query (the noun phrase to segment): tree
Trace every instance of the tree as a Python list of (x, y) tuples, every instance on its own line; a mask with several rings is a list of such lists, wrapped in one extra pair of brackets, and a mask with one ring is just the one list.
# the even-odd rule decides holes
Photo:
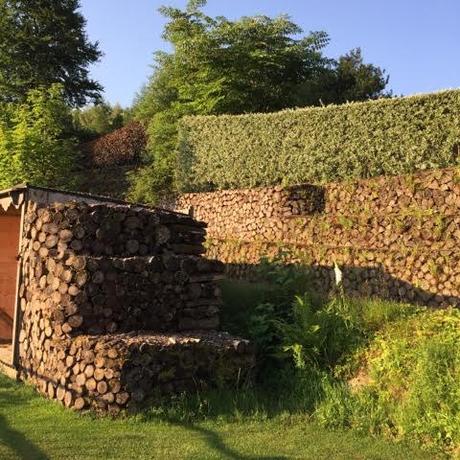
[(0, 0), (0, 102), (24, 101), (28, 92), (34, 88), (50, 86), (54, 83), (60, 83), (63, 88), (65, 100), (72, 105), (81, 106), (91, 100), (98, 100), (102, 88), (100, 84), (89, 78), (88, 66), (100, 59), (101, 53), (98, 48), (98, 43), (89, 42), (85, 32), (85, 18), (78, 12), (79, 0)]
[(87, 141), (109, 133), (124, 126), (126, 116), (125, 111), (118, 103), (113, 106), (103, 100), (101, 103), (80, 109), (74, 109), (72, 113), (75, 132), (81, 141)]
[(200, 11), (205, 1), (190, 1), (185, 11), (164, 7), (160, 10), (169, 20), (164, 32), (164, 38), (173, 45), (173, 53), (156, 53), (154, 74), (135, 103), (134, 116), (148, 124), (150, 162), (141, 172), (134, 175), (131, 198), (151, 202), (174, 188), (174, 152), (177, 140), (177, 122), (183, 115), (234, 113), (277, 110), (295, 104), (295, 87), (324, 64), (320, 50), (327, 44), (328, 38), (324, 32), (318, 32), (297, 40), (291, 37), (302, 31), (284, 15), (274, 19), (264, 16), (231, 21), (223, 17), (211, 18)]
[(159, 10), (169, 20), (162, 37), (173, 45), (173, 53), (156, 53), (155, 72), (144, 94), (157, 110), (166, 108), (177, 102), (185, 106), (188, 113), (236, 113), (278, 110), (295, 103), (294, 91), (298, 84), (313, 76), (317, 70), (323, 68), (327, 61), (320, 52), (329, 41), (326, 32), (316, 32), (295, 40), (293, 36), (303, 31), (286, 16), (271, 18), (266, 16), (244, 17), (237, 21), (231, 21), (223, 17), (213, 18), (207, 16), (198, 8), (206, 2), (191, 1), (185, 11), (174, 8), (164, 7)]
[(64, 99), (63, 90), (60, 85), (55, 84), (50, 89), (42, 88), (31, 90), (22, 104), (4, 103), (0, 105), (0, 188), (6, 188), (18, 183), (29, 182), (35, 185), (70, 187), (74, 184), (71, 175), (74, 166), (75, 152), (75, 141), (68, 136), (71, 129), (71, 116), (70, 111)]
[[(177, 142), (177, 122), (184, 115), (260, 112), (267, 112), (295, 106), (321, 103), (320, 98), (337, 103), (343, 96), (338, 89), (341, 84), (347, 91), (347, 95), (363, 97), (365, 91), (374, 96), (369, 84), (361, 85), (362, 75), (367, 78), (377, 68), (372, 66), (368, 68), (353, 53), (336, 63), (321, 53), (330, 40), (326, 32), (313, 32), (303, 37), (297, 38), (303, 31), (285, 15), (274, 18), (264, 16), (244, 17), (235, 21), (222, 17), (211, 18), (203, 13), (202, 7), (206, 4), (206, 0), (190, 0), (185, 10), (163, 6), (160, 10), (168, 20), (162, 37), (172, 45), (173, 51), (169, 53), (160, 52), (155, 55), (154, 72), (148, 84), (137, 98), (134, 108), (134, 116), (148, 125), (150, 161), (143, 170), (133, 175), (131, 198), (154, 203), (160, 197), (174, 190), (175, 149)], [(326, 87), (323, 82), (325, 77), (332, 87)]]
[(385, 91), (389, 78), (382, 69), (372, 64), (365, 64), (362, 55), (361, 49), (357, 48), (342, 56), (337, 60), (330, 60), (329, 65), (320, 71), (320, 78), (308, 80), (299, 86), (297, 102), (299, 106), (338, 103), (344, 103), (348, 101), (361, 101), (383, 97), (391, 97), (391, 91)]

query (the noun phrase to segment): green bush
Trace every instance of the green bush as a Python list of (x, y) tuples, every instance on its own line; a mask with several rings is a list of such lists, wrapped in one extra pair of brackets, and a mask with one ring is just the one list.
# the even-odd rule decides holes
[(348, 381), (328, 385), (324, 390), (324, 398), (317, 408), (316, 416), (320, 422), (330, 427), (347, 426), (399, 438), (415, 438), (426, 445), (436, 445), (446, 450), (458, 448), (460, 441), (460, 342), (460, 311), (453, 309), (435, 311), (426, 311), (387, 326), (375, 338), (370, 345), (357, 353), (355, 360), (361, 363), (360, 368), (348, 376)]
[(261, 114), (184, 117), (180, 125), (176, 180), (181, 191), (189, 191), (249, 187), (278, 184), (286, 185), (307, 182), (316, 183), (353, 178), (365, 178), (383, 174), (392, 175), (410, 173), (422, 169), (446, 167), (459, 164), (460, 124), (458, 117), (460, 109), (460, 89), (432, 94), (329, 106), (321, 108), (308, 108)]
[(8, 103), (0, 105), (0, 189), (9, 187), (19, 183), (29, 182), (34, 185), (72, 188), (74, 181), (71, 173), (75, 164), (75, 140), (70, 137), (71, 125), (70, 110), (65, 102), (62, 88), (59, 84), (51, 87), (32, 90), (28, 93), (26, 101), (20, 104)]
[(311, 367), (328, 370), (340, 362), (344, 356), (357, 346), (363, 340), (364, 332), (352, 311), (348, 302), (342, 296), (333, 299), (320, 308), (315, 307), (308, 294), (301, 296), (296, 296), (292, 306), (293, 311), (291, 321), (277, 321), (278, 329), (282, 339), (282, 351), (292, 358), (297, 369), (304, 369)]
[(221, 283), (222, 292), (225, 305), (221, 312), (222, 327), (232, 333), (249, 338), (256, 347), (257, 353), (258, 375), (267, 378), (267, 374), (273, 374), (274, 368), (278, 368), (280, 363), (277, 356), (281, 341), (281, 336), (278, 323), (292, 316), (292, 301), (295, 296), (303, 294), (309, 287), (310, 280), (309, 273), (304, 267), (294, 264), (287, 264), (287, 253), (281, 251), (274, 259), (263, 258), (258, 268), (253, 282), (228, 280)]
[[(311, 274), (306, 266), (295, 264), (287, 264), (288, 253), (281, 250), (273, 259), (263, 258), (255, 273), (253, 281), (233, 280), (226, 280), (221, 283), (224, 305), (221, 311), (222, 328), (232, 333), (249, 338), (256, 347), (257, 351), (258, 374), (262, 374), (264, 378), (276, 368), (294, 368), (302, 370), (329, 371), (336, 365), (346, 360), (357, 346), (367, 343), (374, 334), (386, 324), (414, 314), (420, 310), (410, 305), (375, 299), (349, 299), (342, 296), (328, 299), (315, 293), (311, 286)], [(346, 372), (353, 363), (348, 363), (342, 371)]]

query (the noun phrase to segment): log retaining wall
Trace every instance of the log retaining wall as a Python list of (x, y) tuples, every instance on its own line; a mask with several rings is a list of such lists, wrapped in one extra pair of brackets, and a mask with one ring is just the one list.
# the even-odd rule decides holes
[(342, 270), (344, 289), (350, 295), (373, 296), (437, 306), (460, 305), (460, 172), (455, 167), (396, 177), (382, 177), (366, 180), (328, 184), (324, 186), (302, 185), (290, 187), (276, 187), (183, 194), (178, 198), (174, 208), (184, 212), (192, 212), (196, 218), (208, 224), (207, 256), (218, 259), (227, 264), (229, 273), (235, 277), (247, 276), (249, 270), (258, 264), (262, 256), (274, 257), (281, 249), (288, 253), (290, 261), (310, 267), (314, 284), (323, 293), (329, 292), (335, 284), (334, 267), (336, 262)]

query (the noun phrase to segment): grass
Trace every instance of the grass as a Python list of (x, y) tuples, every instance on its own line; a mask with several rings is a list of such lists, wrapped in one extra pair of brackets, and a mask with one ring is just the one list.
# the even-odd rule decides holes
[(0, 376), (0, 456), (2, 460), (15, 459), (28, 460), (57, 459), (170, 459), (233, 459), (237, 460), (274, 459), (428, 459), (433, 458), (433, 454), (404, 443), (393, 443), (348, 431), (328, 431), (308, 421), (307, 416), (280, 414), (269, 418), (261, 414), (250, 416), (218, 416), (186, 422), (180, 419), (151, 411), (142, 415), (130, 416), (120, 419), (96, 418), (90, 415), (79, 415), (37, 395), (32, 388), (14, 382)]

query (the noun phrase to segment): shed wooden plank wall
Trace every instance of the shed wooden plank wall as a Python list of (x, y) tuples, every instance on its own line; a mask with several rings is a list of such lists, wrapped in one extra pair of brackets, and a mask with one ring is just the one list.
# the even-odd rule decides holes
[(2, 215), (0, 212), (0, 343), (7, 341), (11, 341), (12, 337), (13, 327), (14, 309), (17, 271), (17, 262), (16, 257), (18, 253), (19, 236), (20, 228), (20, 215)]

